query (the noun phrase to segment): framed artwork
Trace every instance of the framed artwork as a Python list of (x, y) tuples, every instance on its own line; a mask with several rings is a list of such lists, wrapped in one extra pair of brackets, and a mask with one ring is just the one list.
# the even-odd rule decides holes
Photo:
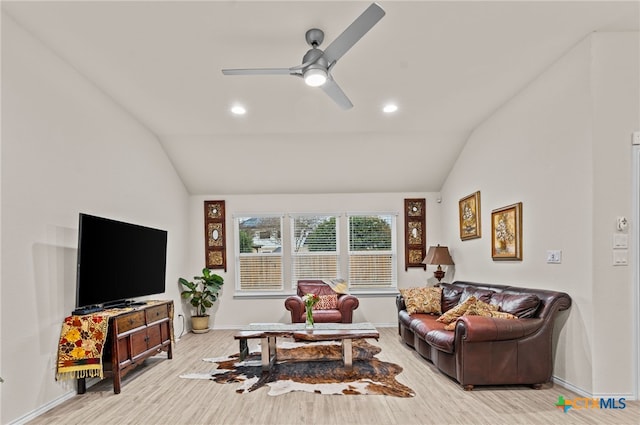
[(410, 267), (420, 267), (426, 270), (426, 265), (421, 263), (426, 255), (426, 229), (425, 210), (426, 202), (423, 197), (418, 199), (404, 199), (405, 221), (405, 272)]
[(225, 200), (219, 200), (217, 201), (204, 201), (204, 219), (205, 235), (205, 259), (206, 267), (210, 269), (223, 269), (226, 273), (226, 248), (225, 225)]
[(476, 192), (459, 200), (459, 228), (461, 241), (467, 240), (481, 237), (481, 216), (480, 195), (480, 191), (476, 191)]
[(493, 260), (522, 260), (522, 202), (493, 210), (491, 216), (492, 232), (492, 256)]

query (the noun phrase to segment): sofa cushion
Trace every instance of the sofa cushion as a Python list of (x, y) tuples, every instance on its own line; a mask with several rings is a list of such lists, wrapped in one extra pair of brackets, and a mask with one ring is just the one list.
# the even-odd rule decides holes
[(538, 308), (540, 304), (540, 299), (534, 294), (518, 294), (496, 293), (491, 296), (490, 303), (498, 306), (501, 311), (509, 313), (520, 318), (530, 318), (535, 317)]
[(443, 330), (432, 330), (425, 335), (425, 341), (434, 347), (442, 351), (449, 353), (453, 353), (454, 347), (454, 339), (455, 333)]
[(476, 302), (476, 298), (472, 296), (466, 300), (455, 307), (449, 310), (436, 319), (437, 321), (442, 323), (446, 325), (456, 320), (464, 314), (470, 306)]
[(474, 287), (465, 287), (461, 295), (459, 303), (462, 303), (472, 296), (481, 301), (487, 303), (491, 300), (492, 295), (495, 294), (495, 291), (486, 289), (482, 289)]
[(326, 295), (319, 295), (319, 301), (313, 305), (313, 310), (326, 310), (337, 309), (337, 294), (330, 294)]
[(422, 313), (441, 314), (441, 304), (442, 288), (436, 287), (417, 287), (415, 288), (402, 289), (400, 291), (404, 299), (407, 311), (410, 314)]
[(410, 316), (411, 320), (409, 324), (409, 328), (424, 340), (426, 334), (432, 330), (444, 330), (444, 324), (436, 321), (437, 316), (429, 314), (421, 314), (420, 313)]
[(441, 310), (443, 313), (458, 305), (464, 288), (453, 284), (441, 283), (442, 291)]

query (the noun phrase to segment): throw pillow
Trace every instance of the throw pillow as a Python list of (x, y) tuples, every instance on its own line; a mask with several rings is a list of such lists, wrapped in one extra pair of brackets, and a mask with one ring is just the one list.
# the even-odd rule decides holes
[(442, 288), (436, 287), (417, 287), (400, 290), (405, 302), (407, 313), (412, 314), (418, 313), (437, 314), (441, 314), (441, 302)]
[(322, 310), (337, 309), (337, 294), (331, 294), (329, 295), (319, 295), (319, 300), (313, 307), (314, 310)]
[(477, 315), (487, 317), (491, 317), (491, 312), (495, 312), (498, 311), (498, 306), (493, 304), (489, 304), (480, 300), (476, 300), (476, 302), (469, 306), (469, 307), (465, 313), (465, 315)]
[(348, 288), (347, 284), (345, 280), (340, 278), (335, 278), (337, 279), (326, 279), (322, 281), (329, 286), (335, 292), (339, 294), (348, 294)]
[(442, 314), (436, 321), (446, 324), (454, 322), (466, 312), (469, 307), (477, 301), (475, 297), (471, 296), (466, 300), (462, 303)]
[(444, 329), (448, 331), (454, 331), (456, 326), (457, 320), (445, 325)]
[[(498, 318), (509, 319), (517, 319), (517, 317), (509, 313), (497, 311), (497, 305), (488, 304), (478, 300), (477, 300), (468, 307), (463, 316), (477, 316)], [(456, 330), (455, 329), (457, 318), (451, 322), (447, 324), (443, 329), (450, 331)]]
[(496, 311), (491, 311), (491, 317), (495, 318), (512, 319), (518, 319), (518, 317), (512, 314), (506, 312)]

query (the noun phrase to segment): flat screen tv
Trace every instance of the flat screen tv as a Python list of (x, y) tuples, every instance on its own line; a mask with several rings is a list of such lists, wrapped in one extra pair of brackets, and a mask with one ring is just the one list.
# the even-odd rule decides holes
[(166, 231), (81, 213), (79, 219), (79, 232), (77, 270), (76, 307), (101, 306), (130, 303), (132, 298), (163, 293), (165, 288), (167, 235)]

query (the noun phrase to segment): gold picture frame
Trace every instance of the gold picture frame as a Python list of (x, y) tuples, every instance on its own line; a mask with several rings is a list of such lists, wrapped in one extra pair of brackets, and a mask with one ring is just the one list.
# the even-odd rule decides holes
[(462, 241), (481, 237), (481, 214), (480, 191), (473, 192), (474, 193), (460, 199), (459, 202), (459, 224), (460, 238)]
[(225, 217), (225, 200), (216, 200), (214, 201), (204, 201), (204, 220), (205, 242), (205, 263), (207, 268), (212, 269), (223, 269), (226, 273), (226, 252)]
[(493, 210), (491, 215), (492, 235), (492, 260), (505, 260), (522, 261), (522, 203), (520, 202), (508, 206)]
[(405, 272), (411, 267), (419, 267), (426, 271), (426, 264), (421, 264), (426, 255), (426, 198), (408, 198), (404, 200), (405, 220)]

